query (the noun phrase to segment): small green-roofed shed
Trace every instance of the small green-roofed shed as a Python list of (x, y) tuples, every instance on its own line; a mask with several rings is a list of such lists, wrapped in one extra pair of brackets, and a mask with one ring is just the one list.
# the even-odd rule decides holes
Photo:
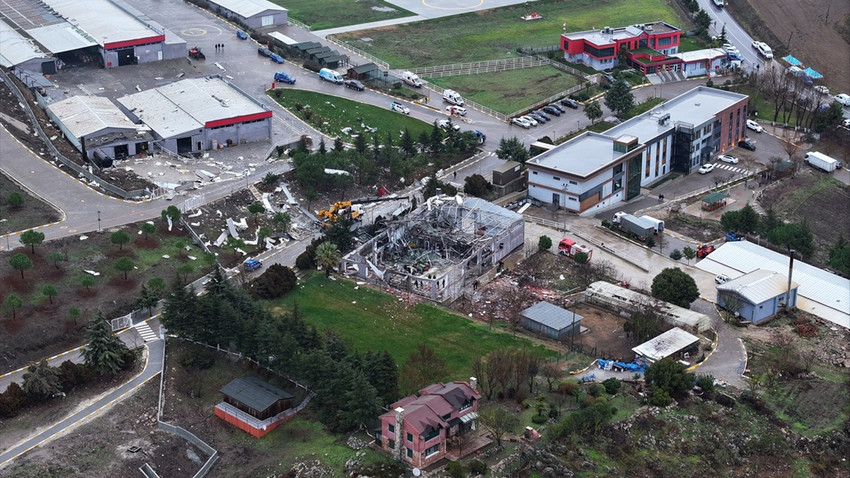
[(235, 379), (223, 387), (220, 391), (224, 396), (224, 401), (261, 420), (269, 418), (289, 408), (293, 395), (256, 377), (244, 377)]
[(726, 205), (726, 199), (728, 196), (728, 194), (720, 192), (715, 192), (705, 196), (701, 199), (702, 203), (702, 209), (708, 211), (712, 211), (720, 208)]

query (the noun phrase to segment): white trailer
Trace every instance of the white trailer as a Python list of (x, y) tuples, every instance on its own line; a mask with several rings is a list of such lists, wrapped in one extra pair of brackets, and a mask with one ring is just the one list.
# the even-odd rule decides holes
[(837, 169), (841, 169), (842, 164), (837, 160), (819, 152), (808, 152), (805, 157), (805, 161), (809, 164), (828, 173), (831, 173)]
[(665, 226), (665, 221), (657, 219), (650, 216), (641, 216), (641, 219), (651, 222), (655, 225), (655, 233), (658, 234), (663, 233)]

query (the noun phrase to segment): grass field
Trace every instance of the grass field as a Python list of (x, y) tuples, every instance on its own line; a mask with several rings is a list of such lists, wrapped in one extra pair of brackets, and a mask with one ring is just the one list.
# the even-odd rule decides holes
[(326, 29), (350, 25), (380, 21), (416, 15), (411, 12), (381, 0), (272, 0), (272, 2), (289, 9), (289, 17), (308, 25), (314, 30)]
[[(349, 127), (357, 131), (362, 131), (361, 123), (378, 129), (376, 133), (382, 141), (388, 131), (395, 133), (393, 137), (398, 137), (397, 133), (407, 128), (415, 139), (423, 131), (429, 132), (434, 128), (432, 124), (389, 110), (391, 99), (387, 99), (387, 108), (381, 108), (340, 97), (302, 90), (288, 88), (275, 90), (270, 96), (289, 111), (329, 136), (341, 136), (344, 142), (353, 142), (353, 137), (345, 135), (340, 131), (344, 128)], [(306, 116), (307, 105), (311, 111), (309, 120)], [(372, 134), (367, 132), (366, 136), (371, 144)], [(340, 88), (341, 94), (351, 90)], [(299, 112), (298, 104), (305, 107)]]
[[(401, 25), (341, 34), (339, 38), (388, 62), (393, 68), (416, 67), (503, 58), (517, 56), (517, 47), (538, 47), (558, 44), (562, 26), (566, 21), (567, 31), (579, 31), (607, 26), (615, 27), (658, 20), (668, 21), (676, 25), (684, 24), (665, 0), (579, 0), (568, 2), (557, 0), (540, 0), (527, 7), (523, 4)], [(519, 19), (532, 8), (543, 16), (542, 20), (529, 22)], [(367, 42), (360, 40), (366, 37), (372, 40)]]
[(505, 114), (510, 114), (528, 106), (543, 98), (551, 96), (568, 89), (579, 83), (579, 79), (571, 75), (550, 66), (542, 66), (501, 72), (438, 78), (429, 78), (429, 81), (445, 88), (450, 88), (464, 92), (464, 97)]
[(353, 282), (338, 280), (334, 282), (317, 273), (284, 298), (272, 304), (277, 311), (287, 311), (296, 303), (305, 316), (306, 321), (321, 330), (334, 329), (360, 351), (387, 349), (399, 365), (403, 364), (409, 354), (418, 344), (423, 343), (433, 348), (448, 367), (449, 373), (445, 380), (464, 379), (469, 376), (472, 359), (496, 349), (512, 347), (534, 348), (554, 357), (555, 352), (533, 345), (531, 341), (496, 329), (492, 331), (485, 325), (476, 324), (462, 317), (446, 311), (430, 303), (422, 303), (410, 306), (392, 295), (364, 287), (357, 288)]

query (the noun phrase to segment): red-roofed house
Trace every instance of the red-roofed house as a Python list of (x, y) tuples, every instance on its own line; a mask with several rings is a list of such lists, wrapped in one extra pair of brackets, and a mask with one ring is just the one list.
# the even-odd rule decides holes
[(407, 396), (392, 405), (393, 411), (380, 415), (380, 429), (376, 435), (376, 440), (385, 451), (414, 467), (423, 468), (441, 459), (446, 455), (448, 441), (453, 437), (475, 430), (480, 395), (476, 390), (476, 380), (472, 377), (469, 382), (457, 381), (447, 384), (437, 383), (420, 390), (417, 396)]

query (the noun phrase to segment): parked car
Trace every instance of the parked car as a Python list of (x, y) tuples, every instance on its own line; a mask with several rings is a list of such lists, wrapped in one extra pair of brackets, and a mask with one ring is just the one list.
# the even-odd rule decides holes
[(557, 103), (552, 103), (548, 105), (548, 106), (553, 108), (557, 110), (561, 113), (566, 113), (566, 109), (564, 107)]
[(827, 95), (829, 94), (829, 90), (827, 86), (822, 85), (818, 85), (814, 87), (814, 91), (817, 93)]
[(755, 144), (750, 141), (746, 139), (745, 139), (738, 142), (738, 146), (750, 151), (756, 151), (757, 148), (756, 148)]
[(247, 40), (248, 38), (248, 37), (247, 33), (241, 30), (237, 30), (236, 34), (237, 38), (241, 39), (242, 40)]
[(450, 120), (443, 119), (438, 121), (437, 126), (445, 130), (448, 130), (450, 126), (454, 131), (458, 131), (460, 130), (460, 126), (450, 121)]
[(746, 119), (746, 127), (749, 129), (759, 133), (763, 132), (763, 128), (757, 121), (748, 119), (747, 121)]
[[(577, 109), (579, 108), (579, 104), (573, 100), (569, 98), (565, 98), (561, 100), (560, 99), (560, 103), (565, 106), (572, 109)], [(611, 77), (611, 83), (613, 84), (614, 81), (612, 76), (610, 75), (605, 75), (602, 77)]]
[(259, 47), (258, 50), (258, 54), (265, 57), (269, 57), (273, 54), (272, 53), (268, 48), (264, 47)]
[(446, 113), (451, 116), (465, 116), (467, 115), (467, 111), (465, 107), (451, 105), (446, 107)]
[(531, 124), (527, 121), (521, 117), (516, 117), (511, 119), (511, 124), (512, 124), (528, 129), (531, 127)]
[(835, 96), (834, 99), (840, 103), (844, 106), (850, 106), (850, 95), (849, 95), (842, 93)]
[(277, 82), (292, 84), (295, 84), (296, 82), (295, 78), (288, 74), (284, 72), (276, 72), (274, 75), (274, 81)]
[(261, 268), (263, 264), (261, 260), (253, 259), (247, 259), (243, 264), (243, 269), (246, 271), (252, 271), (257, 270)]
[(701, 166), (698, 170), (699, 175), (700, 174), (706, 174), (711, 172), (714, 168), (714, 164), (712, 163), (710, 164), (705, 164)]
[(526, 115), (522, 117), (532, 125), (530, 126), (537, 126), (539, 123), (533, 118), (527, 115)]
[(539, 111), (537, 111), (530, 113), (530, 115), (541, 124), (543, 123), (551, 120), (551, 117), (550, 117)]
[(733, 164), (738, 164), (739, 160), (735, 157), (730, 155), (719, 155), (717, 159), (722, 162)]
[(720, 274), (715, 277), (715, 280), (716, 284), (723, 284), (730, 281), (731, 279), (728, 275), (722, 274)]
[(544, 107), (543, 106), (542, 111), (543, 111), (556, 116), (560, 116), (562, 112), (553, 106), (552, 105), (548, 105)]
[(284, 59), (283, 57), (277, 54), (271, 54), (269, 57), (271, 61), (275, 61), (274, 62), (279, 64), (283, 64), (285, 60)]
[(352, 79), (348, 79), (350, 80), (345, 80), (344, 83), (345, 87), (348, 88), (355, 89), (359, 91), (364, 91), (365, 89), (365, 85), (359, 81)]
[(391, 103), (390, 109), (397, 112), (407, 115), (409, 115), (410, 112), (408, 107), (407, 107), (401, 103), (395, 101)]

